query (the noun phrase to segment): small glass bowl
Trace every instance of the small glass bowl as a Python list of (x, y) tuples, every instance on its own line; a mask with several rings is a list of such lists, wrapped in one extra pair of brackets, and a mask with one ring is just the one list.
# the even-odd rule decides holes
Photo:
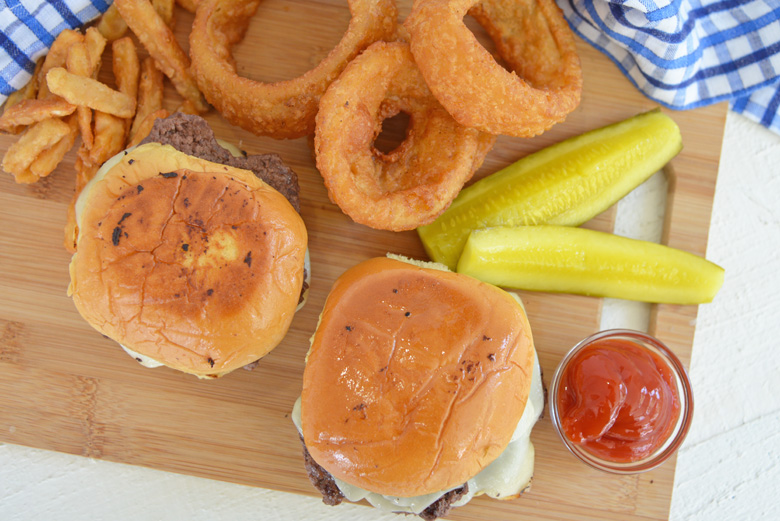
[[(659, 466), (675, 453), (685, 439), (691, 424), (693, 413), (693, 397), (690, 381), (683, 365), (674, 353), (660, 341), (643, 332), (623, 329), (613, 329), (597, 333), (586, 338), (574, 346), (561, 361), (554, 373), (549, 392), (549, 407), (553, 424), (556, 431), (569, 451), (585, 463), (597, 469), (619, 474), (632, 474), (648, 471)], [(584, 447), (569, 440), (562, 429), (558, 407), (558, 396), (562, 382), (562, 375), (574, 356), (587, 346), (604, 338), (617, 338), (629, 341), (660, 356), (667, 364), (674, 376), (680, 401), (680, 413), (675, 427), (667, 440), (652, 454), (636, 462), (620, 463), (600, 458), (588, 452)]]

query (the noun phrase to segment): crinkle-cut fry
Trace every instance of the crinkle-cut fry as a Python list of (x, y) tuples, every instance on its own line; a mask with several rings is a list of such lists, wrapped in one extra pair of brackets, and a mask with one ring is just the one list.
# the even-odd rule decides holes
[(51, 118), (68, 116), (76, 110), (76, 106), (69, 103), (61, 98), (54, 97), (43, 100), (39, 99), (26, 99), (22, 100), (6, 110), (0, 118), (0, 131), (8, 132), (12, 129), (21, 126), (27, 126), (46, 119)]
[(200, 0), (176, 0), (177, 4), (186, 10), (191, 13), (195, 13)]
[(95, 142), (88, 154), (83, 157), (84, 162), (97, 166), (101, 165), (110, 158), (124, 149), (126, 125), (125, 120), (100, 111), (96, 111), (94, 121)]
[(158, 14), (161, 18), (169, 27), (173, 28), (175, 23), (174, 12), (174, 0), (151, 0), (153, 6)]
[(25, 133), (13, 144), (8, 149), (3, 159), (2, 166), (4, 171), (14, 174), (18, 182), (24, 182), (19, 180), (24, 174), (35, 176), (29, 172), (29, 167), (41, 152), (53, 146), (71, 131), (71, 126), (57, 118), (43, 120), (29, 127)]
[[(91, 77), (93, 70), (93, 66), (91, 57), (85, 41), (73, 44), (69, 49), (66, 63), (68, 72), (83, 77)], [(77, 119), (82, 138), (87, 147), (91, 147), (94, 139), (92, 128), (92, 110), (88, 107), (80, 104), (77, 109)]]
[(161, 109), (148, 115), (140, 125), (135, 135), (134, 134), (128, 144), (128, 148), (138, 145), (151, 131), (156, 119), (164, 119), (171, 115), (167, 110)]
[(51, 147), (41, 152), (35, 160), (30, 164), (29, 168), (30, 172), (39, 178), (45, 177), (55, 170), (66, 154), (72, 147), (78, 134), (80, 123), (77, 116), (70, 116), (67, 121), (70, 131)]
[(137, 104), (137, 109), (130, 133), (131, 137), (136, 134), (138, 128), (146, 117), (150, 114), (162, 108), (163, 100), (163, 74), (156, 66), (152, 58), (147, 58), (142, 62), (138, 89)]
[(105, 38), (109, 41), (114, 41), (124, 36), (127, 31), (128, 27), (114, 4), (112, 4), (105, 12), (102, 16), (96, 27)]
[(186, 100), (176, 108), (174, 112), (178, 112), (193, 115), (198, 115), (200, 114), (197, 109), (194, 105), (190, 100)]
[(147, 0), (115, 0), (115, 4), (119, 10), (123, 18), (153, 58), (162, 72), (170, 79), (177, 91), (183, 98), (191, 100), (199, 110), (206, 111), (208, 107), (189, 70), (190, 64), (189, 58), (179, 45), (173, 33), (157, 13), (151, 3)]
[(69, 49), (74, 43), (84, 42), (84, 36), (79, 32), (74, 30), (66, 29), (59, 34), (52, 44), (48, 53), (45, 58), (43, 65), (40, 72), (40, 82), (37, 96), (40, 100), (49, 97), (50, 93), (46, 79), (47, 72), (53, 68), (65, 66)]
[(96, 79), (100, 70), (100, 67), (102, 63), (102, 55), (105, 49), (107, 42), (106, 38), (95, 27), (91, 27), (86, 30), (85, 37), (85, 43), (88, 53), (91, 65), (91, 72), (90, 77)]
[(135, 113), (136, 101), (125, 94), (112, 89), (99, 81), (73, 74), (60, 67), (56, 67), (48, 72), (46, 78), (50, 90), (75, 105), (82, 105), (124, 118), (132, 117)]

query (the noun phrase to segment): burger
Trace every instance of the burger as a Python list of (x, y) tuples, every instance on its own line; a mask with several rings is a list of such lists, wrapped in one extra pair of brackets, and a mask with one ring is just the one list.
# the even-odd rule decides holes
[(151, 134), (137, 147), (123, 152), (106, 162), (82, 192), (76, 205), (77, 231), (76, 252), (71, 259), (69, 293), (82, 317), (100, 333), (118, 342), (135, 360), (149, 367), (164, 365), (203, 378), (215, 378), (253, 363), (280, 344), (307, 289), (307, 233), (300, 215), (297, 176), (274, 155), (245, 156), (222, 147), (203, 118), (176, 113), (166, 120), (158, 120)]
[(383, 510), (416, 514), (429, 521), (483, 493), (499, 499), (517, 498), (529, 485), (533, 472), (534, 451), (529, 432), (543, 411), (544, 393), (530, 327), (522, 304), (516, 296), (472, 278), (448, 271), (442, 264), (416, 263), (400, 257), (370, 259), (346, 271), (335, 283), (328, 296), (307, 356), (302, 393), (291, 414), (303, 441), (304, 462), (313, 485), (323, 494), (323, 502), (331, 505), (364, 499)]

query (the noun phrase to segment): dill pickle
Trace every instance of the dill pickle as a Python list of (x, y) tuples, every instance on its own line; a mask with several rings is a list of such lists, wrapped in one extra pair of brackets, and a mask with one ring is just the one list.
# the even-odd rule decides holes
[(432, 223), (417, 229), (429, 257), (454, 269), (467, 238), (472, 230), (493, 226), (513, 226), (547, 224), (578, 226), (605, 210), (660, 169), (682, 149), (681, 133), (673, 120), (658, 110), (653, 110), (612, 125), (591, 131), (536, 152), (483, 179), (462, 191), (447, 210)]
[(541, 226), (495, 227), (471, 232), (457, 266), (457, 271), (499, 286), (528, 290), (572, 293), (658, 303), (695, 304), (710, 302), (721, 287), (724, 279), (724, 269), (694, 254), (658, 244), (575, 227), (540, 225)]

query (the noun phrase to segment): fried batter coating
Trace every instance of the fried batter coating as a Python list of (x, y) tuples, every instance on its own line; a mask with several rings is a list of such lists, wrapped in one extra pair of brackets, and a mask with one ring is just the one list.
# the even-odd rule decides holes
[(352, 18), (345, 34), (339, 43), (318, 66), (296, 79), (274, 83), (263, 83), (239, 76), (231, 52), (232, 46), (243, 39), (250, 20), (257, 10), (260, 0), (203, 0), (199, 3), (190, 38), (190, 49), (193, 73), (207, 100), (230, 122), (258, 135), (270, 136), (279, 139), (290, 139), (304, 136), (314, 131), (314, 121), (320, 98), (330, 84), (356, 55), (375, 41), (391, 38), (396, 29), (397, 10), (393, 0), (348, 0)]
[[(328, 89), (322, 99), (316, 120), (315, 151), (317, 166), (324, 179), (331, 199), (356, 222), (378, 229), (398, 231), (412, 229), (431, 222), (446, 209), (465, 183), (479, 167), (495, 141), (495, 137), (458, 124), (434, 98), (414, 62), (408, 44), (401, 42), (377, 42), (352, 61), (341, 75)], [(394, 150), (387, 153), (380, 152), (373, 144), (382, 129), (382, 121), (400, 112), (408, 113), (410, 120), (405, 140)]]
[[(415, 0), (411, 14), (404, 23), (410, 34), (410, 46), (416, 62), (435, 97), (460, 124), (491, 133), (523, 137), (538, 135), (564, 119), (579, 104), (582, 86), (582, 73), (573, 35), (554, 0)], [(494, 41), (500, 56), (513, 71), (505, 70), (478, 41), (462, 21), (467, 13), (483, 26)]]

